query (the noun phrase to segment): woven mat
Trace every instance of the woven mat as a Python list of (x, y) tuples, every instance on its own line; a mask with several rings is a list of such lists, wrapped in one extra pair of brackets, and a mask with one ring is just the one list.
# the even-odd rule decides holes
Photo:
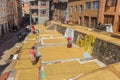
[(72, 48), (68, 48), (65, 46), (51, 46), (47, 47), (41, 47), (40, 49), (40, 53), (42, 56), (42, 60), (44, 61), (48, 61), (59, 60), (63, 60), (73, 58), (82, 58), (83, 56), (82, 52), (83, 53), (84, 52), (84, 48), (78, 48), (73, 46)]
[(36, 43), (40, 41), (36, 39), (37, 40), (25, 40), (24, 43)]
[(27, 40), (34, 39), (36, 39), (36, 35), (32, 34), (27, 36)]
[(60, 33), (54, 30), (43, 30), (45, 31), (41, 31), (40, 34), (60, 34)]
[(67, 42), (66, 38), (60, 38), (62, 39), (57, 38), (59, 39), (45, 39), (43, 40), (44, 44), (48, 44), (57, 43), (67, 43)]
[(40, 24), (36, 24), (38, 25), (35, 25), (35, 29), (38, 30), (46, 30), (48, 27), (45, 26)]
[(37, 64), (33, 65), (30, 59), (27, 59), (23, 60), (17, 60), (15, 63), (15, 64), (13, 68), (16, 69), (25, 69), (36, 68), (41, 67), (41, 60), (38, 61)]
[(21, 48), (24, 49), (28, 49), (32, 47), (33, 45), (34, 47), (34, 43), (24, 43), (23, 47)]
[(112, 67), (117, 71), (118, 71), (120, 75), (120, 62), (118, 63), (114, 64), (110, 67)]
[(49, 38), (54, 37), (52, 38), (56, 37), (54, 38), (59, 37), (63, 37), (63, 35), (61, 34), (50, 34), (46, 35), (42, 34), (44, 35), (39, 34), (37, 37), (38, 39), (43, 38)]
[(69, 62), (56, 64), (48, 65), (44, 66), (45, 76), (45, 80), (65, 80), (78, 75), (81, 74), (82, 74), (93, 71), (94, 70), (100, 68), (100, 67), (97, 63), (93, 62), (89, 62), (84, 64), (81, 64), (77, 61), (71, 61)]
[(29, 69), (21, 70), (17, 70), (16, 77), (15, 75), (15, 80), (40, 80), (38, 79), (39, 77), (39, 73), (37, 72), (39, 72), (38, 68), (32, 68), (34, 69)]
[(102, 70), (101, 68), (101, 70), (91, 73), (76, 80), (120, 80), (120, 78), (117, 77), (112, 71), (105, 69)]
[(29, 54), (29, 49), (24, 49), (26, 50), (21, 50), (20, 52), (19, 59), (29, 59), (30, 55)]

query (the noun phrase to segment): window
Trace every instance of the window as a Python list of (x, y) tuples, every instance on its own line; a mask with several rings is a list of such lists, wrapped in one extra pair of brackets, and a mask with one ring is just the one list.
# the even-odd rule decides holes
[(77, 10), (77, 6), (75, 6), (74, 8), (74, 12), (75, 14)]
[(72, 16), (71, 14), (70, 19), (72, 22)]
[(78, 20), (79, 25), (82, 25), (82, 17), (79, 17), (79, 22)]
[(95, 17), (91, 17), (91, 28), (95, 28), (97, 25), (97, 18)]
[(42, 9), (44, 10), (41, 10), (41, 14), (44, 15), (46, 15), (46, 9)]
[(118, 30), (116, 31), (120, 32), (120, 15), (119, 17), (118, 28)]
[(70, 8), (70, 13), (72, 13), (72, 5)]
[(81, 14), (82, 10), (82, 5), (81, 4), (79, 9)]
[(92, 8), (93, 10), (97, 10), (99, 7), (99, 2), (98, 1), (94, 1), (93, 3), (92, 1)]
[(84, 18), (84, 25), (88, 27), (89, 27), (89, 18), (90, 17), (86, 16)]
[(41, 6), (46, 6), (46, 2), (41, 2)]
[(114, 16), (112, 15), (105, 15), (104, 18), (104, 24), (112, 24), (113, 25), (114, 20)]
[(90, 10), (90, 2), (86, 2), (85, 4), (85, 8), (86, 10)]
[(34, 5), (34, 1), (30, 1), (30, 5), (33, 6)]
[(106, 6), (109, 6), (107, 7), (112, 6), (116, 6), (117, 0), (106, 0)]

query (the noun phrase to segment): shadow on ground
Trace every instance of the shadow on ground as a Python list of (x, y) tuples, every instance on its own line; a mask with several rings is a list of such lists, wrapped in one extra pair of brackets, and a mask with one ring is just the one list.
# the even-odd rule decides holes
[(11, 63), (7, 63), (9, 64), (0, 65), (0, 75), (4, 70), (4, 69)]

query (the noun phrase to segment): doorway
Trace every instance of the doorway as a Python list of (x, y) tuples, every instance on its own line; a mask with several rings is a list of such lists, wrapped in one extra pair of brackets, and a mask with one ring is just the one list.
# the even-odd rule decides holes
[(118, 33), (120, 33), (120, 17), (119, 15), (119, 20), (118, 25), (119, 23), (118, 28)]

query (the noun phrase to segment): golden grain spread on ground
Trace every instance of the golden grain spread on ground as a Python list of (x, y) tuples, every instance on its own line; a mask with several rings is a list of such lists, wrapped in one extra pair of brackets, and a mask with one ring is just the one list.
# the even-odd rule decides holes
[(36, 65), (33, 65), (30, 59), (25, 59), (23, 60), (18, 60), (15, 62), (14, 69), (26, 69), (33, 68), (37, 68), (41, 67), (41, 60), (38, 61)]
[(118, 71), (120, 75), (120, 62), (118, 63), (114, 64), (111, 66), (115, 68), (114, 69)]
[(43, 38), (51, 38), (51, 35), (40, 35), (36, 38), (40, 38), (38, 39)]
[(43, 35), (39, 34), (37, 37), (37, 39), (44, 38), (54, 38), (59, 37), (63, 37), (63, 35), (61, 34), (45, 34), (47, 35), (41, 34)]
[(112, 71), (105, 69), (102, 70), (101, 68), (101, 70), (91, 73), (88, 75), (81, 77), (78, 79), (76, 80), (120, 80), (119, 77), (116, 76)]
[(35, 40), (36, 39), (36, 35), (32, 34), (30, 35), (28, 35), (26, 39), (27, 40)]
[(43, 42), (44, 44), (48, 44), (57, 43), (67, 43), (67, 39), (65, 38), (59, 38), (61, 39), (57, 38), (59, 39), (44, 39)]
[(24, 49), (26, 50), (21, 50), (19, 55), (19, 59), (29, 59), (29, 49)]
[(36, 26), (35, 24), (35, 29), (38, 30), (45, 30), (49, 27), (47, 26), (41, 25), (37, 24)]
[(24, 43), (23, 47), (21, 48), (24, 49), (30, 49), (33, 45), (34, 47), (34, 43)]
[(38, 40), (25, 40), (24, 43), (38, 43), (40, 41)]
[(29, 69), (17, 70), (17, 73), (15, 77), (15, 80), (38, 80), (39, 75), (38, 72), (39, 72), (38, 68), (32, 68), (34, 69)]
[(40, 34), (60, 34), (60, 33), (54, 30), (43, 30), (45, 31), (41, 31)]
[(100, 67), (97, 63), (93, 62), (89, 62), (87, 63), (81, 64), (77, 61), (71, 61), (69, 62), (61, 63), (49, 65), (47, 65), (44, 67), (45, 73), (46, 78), (44, 79), (49, 80), (64, 80), (65, 78), (65, 80), (76, 76), (80, 74), (83, 74), (94, 70), (100, 68)]
[(62, 60), (72, 58), (79, 58), (83, 57), (83, 54), (82, 53), (84, 52), (84, 48), (78, 48), (73, 46), (72, 48), (67, 48), (67, 46), (65, 45), (63, 46), (57, 46), (43, 47), (40, 48), (40, 52), (42, 56), (42, 60), (45, 61), (59, 60)]
[[(53, 64), (49, 65), (45, 65), (44, 67), (45, 73), (45, 79), (43, 80), (65, 80), (76, 76), (81, 74), (88, 73), (90, 72), (91, 74), (86, 75), (78, 79), (79, 80), (119, 80), (119, 78), (111, 71), (107, 69), (101, 69), (91, 73), (91, 71), (93, 71), (101, 67), (95, 62), (89, 62), (82, 64), (81, 64), (77, 61), (69, 61), (69, 62)], [(35, 43), (41, 38), (49, 38), (62, 37), (62, 34), (61, 34), (54, 30), (45, 30), (49, 27), (45, 27), (44, 25), (35, 25), (35, 29), (38, 30), (40, 30), (40, 33), (36, 34), (29, 34), (26, 39), (24, 44), (20, 52), (19, 58), (20, 59), (16, 61), (14, 66), (13, 68), (17, 70), (16, 77), (15, 75), (15, 80), (38, 80), (40, 76), (38, 68), (41, 67), (41, 61), (40, 59), (36, 65), (34, 65), (32, 64), (29, 58), (29, 50), (34, 44)], [(72, 48), (67, 48), (67, 45), (62, 45), (64, 46), (51, 46), (41, 47), (40, 50), (39, 50), (42, 56), (42, 61), (48, 61), (59, 60), (63, 60), (73, 58), (82, 58), (83, 56), (83, 52), (85, 52), (85, 49), (82, 47), (78, 48), (73, 46)], [(61, 38), (57, 39), (45, 39), (42, 41), (46, 44), (59, 43), (67, 43), (67, 40), (64, 38)], [(113, 69), (119, 71), (118, 75), (120, 72), (120, 65), (115, 65)], [(89, 33), (87, 32), (84, 30), (85, 33)], [(102, 35), (98, 36), (101, 37)], [(90, 33), (91, 35), (91, 32)]]

